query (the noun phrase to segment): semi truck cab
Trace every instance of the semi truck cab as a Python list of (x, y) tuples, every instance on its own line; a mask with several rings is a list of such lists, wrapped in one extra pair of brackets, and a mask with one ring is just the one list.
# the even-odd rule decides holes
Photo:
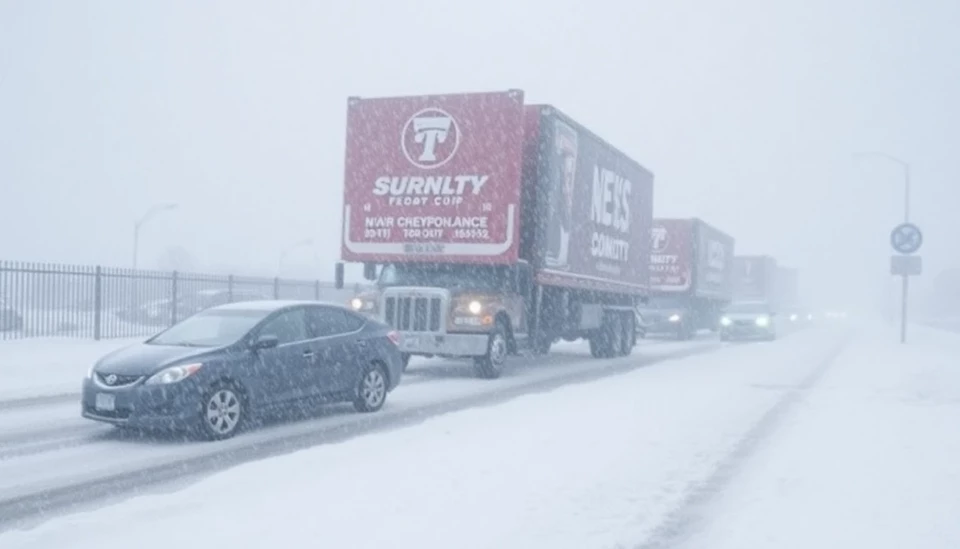
[(436, 263), (391, 263), (381, 266), (375, 289), (352, 298), (350, 305), (354, 310), (370, 315), (394, 327), (400, 334), (400, 346), (406, 362), (410, 356), (473, 358), (482, 374), (498, 375), (508, 354), (515, 354), (529, 331), (533, 298), (533, 270), (525, 260), (513, 265), (458, 264)]

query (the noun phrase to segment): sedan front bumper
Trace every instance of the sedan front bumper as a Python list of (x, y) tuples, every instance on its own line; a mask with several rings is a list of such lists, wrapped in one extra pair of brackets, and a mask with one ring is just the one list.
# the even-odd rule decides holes
[(84, 380), (81, 399), (81, 414), (84, 418), (116, 425), (145, 429), (173, 429), (192, 425), (200, 418), (202, 389), (193, 379), (189, 378), (175, 384), (148, 386), (144, 385), (142, 380), (130, 386), (119, 388), (105, 388), (90, 378)]

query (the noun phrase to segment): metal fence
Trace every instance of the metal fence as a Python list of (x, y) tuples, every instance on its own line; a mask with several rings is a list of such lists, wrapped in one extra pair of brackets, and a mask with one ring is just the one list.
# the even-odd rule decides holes
[(333, 283), (316, 280), (302, 280), (139, 270), (96, 266), (81, 266), (0, 261), (0, 340), (38, 337), (111, 338), (149, 336), (203, 308), (221, 303), (257, 299), (295, 299), (329, 301), (344, 303), (363, 289), (359, 284), (337, 290)]

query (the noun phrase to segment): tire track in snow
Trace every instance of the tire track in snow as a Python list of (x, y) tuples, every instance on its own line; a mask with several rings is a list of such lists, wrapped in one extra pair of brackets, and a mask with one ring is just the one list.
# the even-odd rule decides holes
[(730, 451), (717, 465), (708, 477), (692, 483), (679, 503), (653, 530), (647, 540), (636, 545), (633, 549), (665, 549), (678, 546), (693, 534), (705, 516), (708, 504), (731, 482), (749, 459), (775, 432), (780, 423), (804, 394), (810, 390), (820, 381), (852, 339), (851, 334), (847, 332), (813, 370), (771, 407), (747, 430)]
[(436, 416), (476, 407), (496, 405), (524, 395), (553, 390), (566, 385), (587, 382), (689, 356), (708, 353), (724, 347), (718, 343), (684, 348), (650, 357), (622, 357), (618, 359), (597, 361), (595, 368), (579, 370), (545, 378), (535, 378), (502, 387), (492, 386), (487, 391), (441, 399), (395, 413), (385, 410), (377, 414), (349, 416), (333, 425), (268, 438), (263, 437), (231, 447), (217, 448), (213, 442), (206, 453), (174, 458), (164, 462), (114, 474), (53, 487), (0, 500), (0, 533), (7, 529), (27, 527), (46, 520), (54, 513), (62, 513), (89, 507), (111, 500), (121, 500), (144, 488), (187, 484), (208, 475), (247, 462), (277, 456), (320, 445), (339, 442), (380, 431), (414, 425)]

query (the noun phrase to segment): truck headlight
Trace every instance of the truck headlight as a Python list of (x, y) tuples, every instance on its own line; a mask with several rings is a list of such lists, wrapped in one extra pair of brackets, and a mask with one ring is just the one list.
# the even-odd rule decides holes
[(472, 314), (477, 315), (481, 313), (483, 308), (481, 302), (474, 300), (468, 303), (468, 311)]
[(797, 321), (798, 319), (798, 315), (796, 314), (791, 314), (790, 319), (792, 321)]
[(681, 319), (680, 315), (678, 314), (673, 314), (668, 318), (669, 322), (675, 323), (680, 321)]
[(358, 312), (366, 311), (370, 311), (374, 310), (376, 305), (376, 301), (372, 299), (366, 299), (359, 297), (354, 297), (350, 302), (350, 307), (354, 310)]
[(732, 322), (730, 318), (726, 317), (722, 317), (720, 320), (720, 324), (723, 326), (730, 326)]
[(764, 316), (765, 317), (758, 317), (755, 322), (757, 326), (761, 327), (765, 327), (769, 325), (770, 320), (769, 318)]

